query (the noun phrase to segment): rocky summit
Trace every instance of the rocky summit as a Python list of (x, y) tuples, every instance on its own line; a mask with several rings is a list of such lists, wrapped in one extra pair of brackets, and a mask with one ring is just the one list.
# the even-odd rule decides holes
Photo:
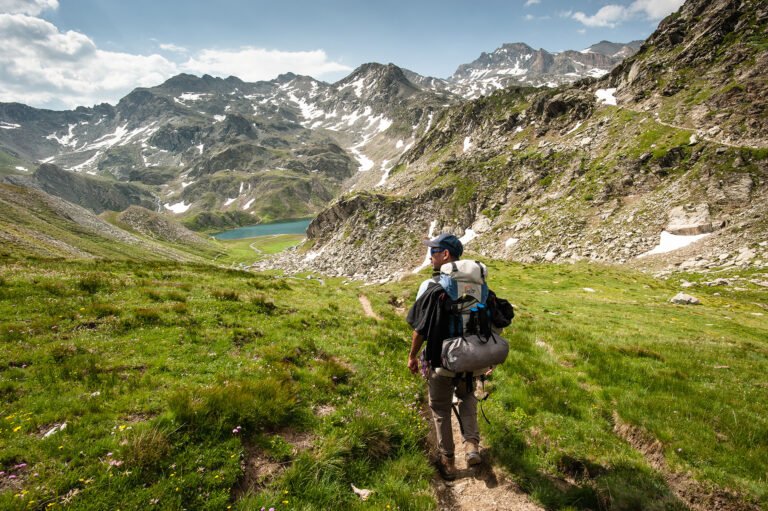
[(763, 199), (768, 191), (768, 139), (765, 128), (765, 61), (768, 50), (765, 2), (689, 0), (679, 11), (665, 20), (639, 51), (606, 76), (548, 90), (515, 86), (445, 110), (435, 117), (431, 129), (404, 154), (384, 185), (373, 192), (346, 194), (311, 222), (307, 243), (275, 264), (372, 279), (389, 279), (421, 268), (426, 261), (421, 239), (446, 231), (460, 235), (470, 253), (522, 261), (564, 262), (584, 259), (637, 266), (663, 272), (675, 269), (714, 271), (731, 266), (768, 266), (768, 206)]

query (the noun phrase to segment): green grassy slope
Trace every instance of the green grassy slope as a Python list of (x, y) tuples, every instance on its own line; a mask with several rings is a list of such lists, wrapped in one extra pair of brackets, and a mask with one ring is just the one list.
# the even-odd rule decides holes
[[(49, 503), (75, 509), (134, 509), (153, 505), (166, 509), (258, 509), (262, 506), (289, 509), (435, 509), (425, 443), (429, 424), (420, 415), (425, 397), (423, 383), (404, 368), (410, 333), (397, 304), (410, 301), (421, 276), (395, 284), (365, 287), (337, 279), (295, 278), (223, 270), (212, 266), (153, 262), (38, 262), (0, 265), (0, 394), (0, 508), (9, 509), (46, 508)], [(736, 288), (693, 287), (703, 306), (685, 307), (668, 304), (677, 284), (598, 266), (525, 266), (491, 262), (493, 288), (516, 303), (518, 315), (508, 335), (513, 353), (488, 384), (492, 397), (484, 406), (492, 425), (483, 424), (484, 444), (527, 492), (550, 509), (684, 509), (663, 476), (614, 429), (617, 419), (660, 441), (667, 471), (690, 474), (705, 485), (734, 489), (745, 497), (767, 505), (768, 422), (761, 407), (768, 398), (763, 376), (768, 368), (768, 327), (764, 321), (766, 289), (747, 282)], [(364, 317), (358, 294), (366, 293), (382, 321)], [(368, 502), (358, 500), (349, 485), (376, 490)], [(67, 428), (45, 437), (46, 433), (65, 422)]]
[(32, 257), (55, 258), (97, 258), (143, 260), (169, 259), (195, 261), (201, 261), (215, 257), (216, 250), (213, 246), (206, 250), (181, 244), (172, 244), (146, 238), (137, 233), (132, 234), (111, 225), (87, 211), (37, 190), (10, 185), (0, 184), (0, 239), (3, 243), (0, 247), (0, 256), (14, 259)]

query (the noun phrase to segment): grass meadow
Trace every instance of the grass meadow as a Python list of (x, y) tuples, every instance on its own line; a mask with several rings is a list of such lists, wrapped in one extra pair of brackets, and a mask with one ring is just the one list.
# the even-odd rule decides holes
[[(348, 509), (436, 509), (424, 411), (425, 389), (422, 380), (409, 374), (405, 365), (410, 335), (403, 316), (423, 275), (381, 286), (311, 275), (256, 274), (213, 265), (157, 262), (33, 260), (6, 261), (0, 268), (0, 506), (4, 509)], [(663, 282), (642, 274), (591, 265), (523, 265), (489, 261), (491, 287), (517, 305), (517, 317), (507, 334), (513, 350), (486, 386), (492, 397), (483, 405), (491, 424), (481, 424), (488, 455), (546, 509), (685, 509), (659, 468), (618, 430), (620, 423), (659, 443), (665, 471), (686, 475), (702, 486), (734, 490), (744, 502), (768, 506), (768, 382), (767, 288), (742, 280), (738, 287), (695, 286), (687, 291), (703, 300), (699, 307), (668, 304), (680, 285), (677, 277)], [(248, 261), (251, 241), (233, 242), (224, 264)], [(365, 317), (357, 297), (366, 294), (381, 320)], [(374, 490), (369, 500), (361, 502), (349, 485)], [(259, 240), (261, 251), (279, 250), (276, 240)]]

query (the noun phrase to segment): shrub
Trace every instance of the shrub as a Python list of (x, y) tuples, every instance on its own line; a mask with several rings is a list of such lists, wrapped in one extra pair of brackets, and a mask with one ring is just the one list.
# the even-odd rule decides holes
[(134, 310), (134, 314), (135, 320), (137, 324), (157, 324), (161, 322), (161, 315), (157, 310), (149, 308), (138, 308)]
[(147, 471), (153, 471), (160, 468), (162, 461), (171, 452), (171, 445), (168, 437), (168, 433), (162, 428), (155, 426), (136, 426), (121, 443), (123, 447), (122, 452), (123, 459), (129, 467), (140, 470)]
[(256, 312), (267, 315), (271, 315), (275, 313), (277, 309), (277, 307), (273, 301), (263, 295), (255, 295), (250, 299), (251, 304)]
[(105, 303), (93, 303), (89, 308), (90, 312), (98, 318), (104, 318), (110, 316), (114, 316), (116, 317), (120, 315), (120, 310), (113, 305)]
[(109, 286), (108, 280), (101, 275), (95, 274), (90, 274), (82, 278), (81, 278), (77, 285), (80, 290), (89, 294), (94, 294), (103, 289)]
[(215, 299), (223, 301), (239, 301), (240, 298), (238, 293), (236, 291), (228, 290), (213, 290), (212, 295)]

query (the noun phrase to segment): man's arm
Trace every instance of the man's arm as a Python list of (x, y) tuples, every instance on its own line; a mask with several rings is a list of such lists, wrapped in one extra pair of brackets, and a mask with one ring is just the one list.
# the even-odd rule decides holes
[(419, 366), (418, 361), (418, 355), (424, 340), (424, 339), (415, 329), (412, 333), (412, 342), (410, 351), (408, 357), (408, 362), (407, 364), (410, 371), (415, 375), (418, 371)]

